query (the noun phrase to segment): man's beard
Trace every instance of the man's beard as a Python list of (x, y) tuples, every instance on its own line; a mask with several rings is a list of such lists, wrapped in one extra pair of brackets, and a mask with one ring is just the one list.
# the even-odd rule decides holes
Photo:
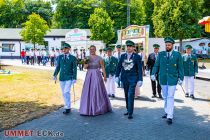
[(166, 48), (167, 53), (168, 52), (171, 52), (172, 50), (172, 48)]

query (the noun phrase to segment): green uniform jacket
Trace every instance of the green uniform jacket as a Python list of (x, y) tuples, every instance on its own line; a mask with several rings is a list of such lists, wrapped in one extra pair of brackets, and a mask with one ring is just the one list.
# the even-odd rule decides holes
[(110, 75), (114, 76), (116, 72), (118, 63), (118, 59), (112, 56), (111, 57), (109, 61), (109, 57), (105, 58), (104, 60), (105, 70), (107, 78), (110, 76), (108, 75)]
[(182, 80), (183, 82), (184, 76), (183, 62), (182, 57), (180, 53), (175, 51), (172, 51), (171, 55), (169, 59), (167, 59), (167, 55), (166, 51), (161, 51), (158, 56), (152, 71), (152, 75), (160, 74), (159, 75), (159, 80), (161, 85), (171, 85), (169, 86), (177, 85), (178, 79)]
[(183, 55), (183, 59), (184, 71), (184, 76), (195, 76), (195, 73), (198, 73), (198, 66), (197, 57), (196, 56), (191, 54), (190, 58), (189, 56), (188, 58), (188, 54), (184, 54), (186, 55)]
[(73, 55), (68, 54), (68, 56), (66, 60), (64, 60), (64, 54), (63, 54), (59, 56), (57, 61), (57, 65), (54, 73), (54, 76), (57, 76), (60, 71), (59, 78), (60, 81), (75, 80), (77, 79), (77, 62), (76, 57), (72, 56)]

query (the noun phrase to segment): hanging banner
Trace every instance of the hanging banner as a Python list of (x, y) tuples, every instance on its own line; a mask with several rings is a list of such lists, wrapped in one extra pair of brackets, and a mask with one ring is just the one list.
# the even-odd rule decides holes
[(83, 30), (76, 28), (77, 29), (72, 29), (71, 31), (66, 34), (65, 39), (66, 42), (83, 41), (86, 41), (87, 39), (87, 32), (84, 30)]
[(146, 26), (142, 26), (132, 25), (122, 30), (121, 35), (122, 40), (134, 39), (138, 38), (142, 38), (146, 36)]

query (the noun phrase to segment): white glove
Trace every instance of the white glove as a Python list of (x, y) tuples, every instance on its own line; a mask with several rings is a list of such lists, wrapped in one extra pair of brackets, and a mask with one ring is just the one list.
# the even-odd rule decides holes
[(141, 87), (143, 83), (143, 81), (138, 81), (137, 84), (138, 87)]
[(116, 83), (120, 82), (119, 81), (119, 77), (116, 77), (115, 80)]
[(53, 80), (56, 81), (57, 81), (57, 76), (53, 76)]
[(181, 85), (182, 85), (183, 81), (179, 79), (178, 80), (178, 84)]
[(151, 77), (150, 77), (152, 81), (155, 81), (156, 79), (155, 75), (151, 75)]
[(75, 84), (76, 82), (76, 80), (72, 80), (72, 83)]
[(148, 75), (149, 73), (148, 69), (147, 71), (146, 69), (145, 74)]
[(195, 76), (199, 74), (197, 73), (196, 71)]

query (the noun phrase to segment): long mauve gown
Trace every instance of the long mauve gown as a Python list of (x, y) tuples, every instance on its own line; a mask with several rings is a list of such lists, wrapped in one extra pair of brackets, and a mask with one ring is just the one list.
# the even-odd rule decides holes
[(95, 56), (97, 57), (90, 57), (90, 61), (88, 65), (87, 72), (85, 80), (83, 87), (80, 104), (80, 114), (83, 115), (87, 115), (92, 116), (104, 114), (108, 112), (112, 111), (111, 105), (107, 93), (102, 76), (100, 69), (100, 60), (104, 60), (99, 56)]

